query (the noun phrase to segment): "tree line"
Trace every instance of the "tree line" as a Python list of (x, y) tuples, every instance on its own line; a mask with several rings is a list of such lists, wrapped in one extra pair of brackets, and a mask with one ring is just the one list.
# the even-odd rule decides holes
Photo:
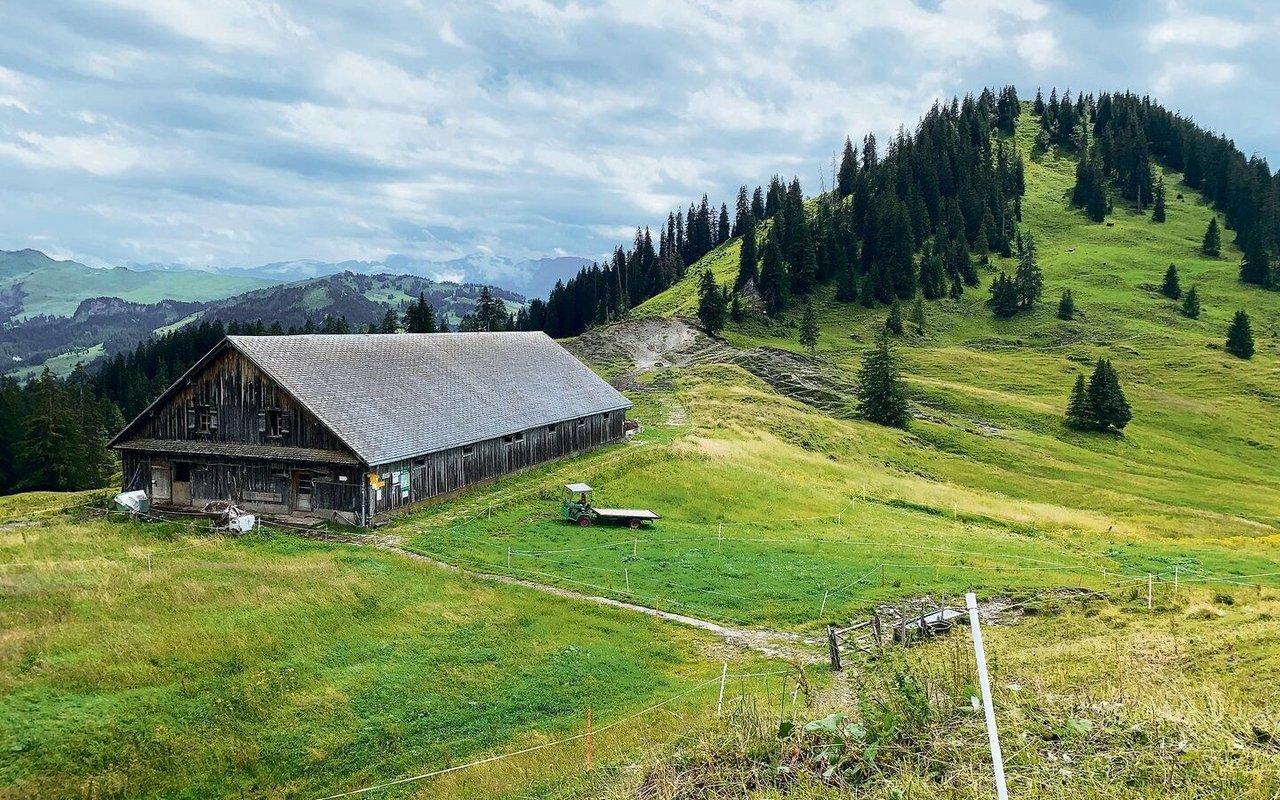
[(1020, 104), (1012, 86), (934, 105), (910, 134), (901, 128), (882, 151), (873, 133), (856, 145), (847, 137), (829, 190), (807, 199), (798, 178), (786, 181), (776, 174), (766, 186), (740, 187), (731, 224), (729, 210), (723, 203), (717, 218), (707, 197), (684, 213), (671, 213), (654, 249), (650, 229), (638, 229), (629, 250), (618, 246), (609, 262), (593, 264), (554, 288), (546, 302), (535, 300), (516, 324), (523, 329), (541, 329), (557, 337), (577, 335), (591, 326), (612, 321), (681, 278), (689, 266), (732, 238), (741, 238), (740, 263), (729, 304), (742, 295), (758, 300), (765, 314), (776, 317), (821, 285), (835, 283), (837, 299), (873, 307), (912, 299), (918, 293), (929, 300), (959, 295), (980, 283), (974, 261), (995, 252), (1008, 257), (1013, 251), (1025, 185), (1022, 160), (1012, 139)]

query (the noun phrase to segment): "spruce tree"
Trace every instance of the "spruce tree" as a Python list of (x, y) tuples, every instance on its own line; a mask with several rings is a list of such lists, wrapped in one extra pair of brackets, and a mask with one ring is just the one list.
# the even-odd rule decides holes
[(1018, 249), (1018, 263), (1014, 279), (1018, 307), (1024, 310), (1030, 310), (1040, 298), (1043, 288), (1043, 276), (1037, 262), (1034, 238), (1029, 233), (1020, 239)]
[(836, 300), (840, 302), (851, 303), (858, 299), (858, 284), (859, 280), (852, 263), (846, 261), (839, 269), (836, 286)]
[(1161, 293), (1168, 298), (1176, 300), (1182, 296), (1177, 269), (1175, 265), (1171, 263), (1168, 267), (1166, 271), (1161, 289)]
[(1193, 284), (1183, 298), (1182, 311), (1183, 315), (1194, 320), (1199, 317), (1201, 310), (1201, 305), (1198, 293), (1197, 287)]
[(920, 274), (919, 279), (921, 291), (926, 299), (933, 300), (939, 299), (946, 295), (947, 288), (946, 283), (945, 268), (941, 254), (935, 249), (932, 242), (926, 242), (920, 258)]
[(767, 312), (770, 316), (775, 317), (786, 309), (789, 301), (789, 281), (782, 258), (781, 251), (775, 236), (771, 233), (766, 239), (763, 254), (759, 290)]
[(901, 335), (904, 329), (899, 301), (895, 296), (891, 303), (889, 313), (885, 323), (885, 329), (895, 335)]
[(721, 291), (716, 282), (712, 271), (708, 268), (703, 271), (699, 284), (697, 316), (704, 330), (710, 335), (715, 336), (724, 328), (728, 311), (728, 302), (725, 294)]
[(1271, 270), (1269, 255), (1261, 234), (1256, 232), (1249, 237), (1244, 249), (1244, 254), (1241, 260), (1239, 271), (1241, 282), (1264, 286), (1268, 285)]
[(809, 350), (811, 355), (815, 355), (819, 333), (815, 310), (811, 299), (806, 299), (804, 311), (800, 329), (800, 344)]
[(378, 332), (384, 334), (391, 334), (399, 332), (399, 319), (394, 310), (388, 309), (379, 327)]
[(1118, 376), (1108, 359), (1100, 359), (1090, 379), (1087, 391), (1090, 413), (1095, 423), (1095, 429), (1101, 431), (1122, 430), (1132, 418), (1132, 412), (1118, 380)]
[(856, 393), (858, 414), (864, 419), (877, 424), (905, 429), (909, 424), (908, 396), (891, 343), (888, 331), (882, 331), (878, 337), (876, 347), (866, 355), (859, 373)]
[(915, 328), (917, 335), (924, 335), (926, 322), (924, 303), (922, 295), (917, 295), (914, 301), (911, 314), (911, 320)]
[(1064, 320), (1069, 320), (1073, 319), (1074, 313), (1074, 300), (1072, 292), (1069, 288), (1063, 290), (1058, 306), (1057, 313), (1058, 318)]
[(756, 236), (757, 225), (754, 215), (748, 211), (744, 221), (740, 254), (738, 274), (735, 283), (735, 288), (740, 289), (749, 283), (757, 285), (759, 281), (758, 268), (758, 254)]
[(1228, 330), (1225, 351), (1242, 359), (1250, 359), (1256, 350), (1251, 328), (1250, 318), (1244, 310), (1238, 310), (1235, 314)]
[(1035, 116), (1042, 116), (1045, 111), (1045, 103), (1040, 89), (1038, 87), (1032, 109)]
[(1162, 223), (1166, 221), (1166, 204), (1165, 189), (1162, 175), (1155, 184), (1152, 217), (1153, 222)]
[(745, 316), (741, 301), (740, 294), (733, 293), (730, 308), (730, 317), (733, 322), (740, 323), (744, 321)]
[(843, 198), (849, 196), (853, 193), (857, 176), (857, 155), (850, 138), (846, 137), (836, 183), (836, 193), (838, 198)]
[(1094, 430), (1097, 424), (1092, 414), (1086, 390), (1086, 385), (1084, 375), (1078, 373), (1066, 410), (1065, 421), (1069, 427), (1079, 430)]
[(1202, 241), (1202, 251), (1206, 256), (1215, 257), (1219, 257), (1221, 250), (1221, 238), (1218, 223), (1215, 215), (1210, 220)]
[(875, 296), (874, 281), (872, 275), (868, 272), (863, 275), (861, 279), (858, 294), (858, 298), (861, 304), (868, 309), (875, 308), (877, 304)]
[(1018, 310), (1018, 293), (1014, 282), (1004, 272), (1000, 272), (994, 280), (990, 288), (991, 298), (990, 302), (994, 315), (999, 318), (1008, 318), (1014, 316)]

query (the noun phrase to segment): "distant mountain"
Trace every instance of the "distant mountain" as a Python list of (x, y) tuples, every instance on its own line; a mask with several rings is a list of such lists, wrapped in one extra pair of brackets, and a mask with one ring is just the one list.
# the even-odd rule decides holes
[[(441, 282), (413, 275), (369, 275), (346, 272), (283, 284), (279, 284), (211, 301), (194, 302), (165, 299), (154, 303), (141, 303), (108, 296), (85, 298), (67, 315), (41, 314), (0, 326), (0, 371), (21, 379), (30, 376), (47, 365), (59, 374), (67, 374), (78, 360), (87, 364), (114, 353), (134, 348), (138, 342), (153, 334), (203, 320), (280, 323), (284, 329), (303, 327), (308, 319), (318, 324), (326, 317), (344, 317), (353, 328), (379, 322), (389, 308), (401, 312), (406, 304), (422, 295), (455, 327), (462, 316), (472, 311), (482, 285)], [(493, 291), (514, 312), (524, 305), (523, 296), (494, 286)], [(170, 275), (168, 269), (151, 271)], [(0, 281), (5, 276), (0, 264)]]
[(167, 300), (199, 302), (217, 300), (281, 282), (261, 277), (176, 268), (162, 271), (129, 269), (125, 267), (98, 269), (70, 260), (54, 260), (38, 250), (0, 251), (0, 324), (41, 315), (68, 316), (76, 312), (83, 300), (99, 297), (112, 297), (139, 304), (152, 304)]
[(381, 274), (410, 275), (442, 282), (483, 284), (502, 287), (530, 298), (547, 296), (558, 280), (567, 280), (592, 263), (589, 259), (567, 256), (520, 260), (478, 253), (461, 258), (441, 261), (427, 260), (400, 254), (393, 254), (380, 261), (366, 261), (354, 260), (333, 262), (305, 259), (270, 263), (252, 267), (225, 267), (193, 268), (161, 263), (129, 264), (130, 270), (166, 273), (201, 271), (211, 274), (246, 277), (279, 283), (345, 273), (370, 275)]

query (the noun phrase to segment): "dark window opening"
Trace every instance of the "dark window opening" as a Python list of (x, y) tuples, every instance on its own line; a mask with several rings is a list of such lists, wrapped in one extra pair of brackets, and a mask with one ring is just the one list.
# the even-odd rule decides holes
[(283, 410), (276, 408), (266, 410), (266, 433), (268, 437), (275, 438), (281, 437), (283, 433)]
[(577, 427), (581, 428), (585, 427), (586, 423), (585, 419), (578, 419), (576, 423)]
[(523, 443), (525, 437), (523, 433), (521, 433), (504, 437), (504, 443), (508, 445)]
[(299, 472), (297, 479), (298, 494), (303, 495), (311, 495), (313, 487), (313, 474), (309, 472)]
[(466, 446), (462, 448), (462, 455), (465, 457), (469, 457), (474, 455), (475, 446)]
[(196, 405), (194, 408), (194, 429), (197, 434), (209, 434), (216, 429), (216, 413), (210, 405)]
[(558, 431), (558, 427), (555, 425), (550, 425), (547, 429), (547, 433), (551, 435), (555, 435)]
[(174, 475), (173, 480), (180, 482), (189, 482), (191, 479), (191, 464), (187, 462), (175, 462), (174, 467)]

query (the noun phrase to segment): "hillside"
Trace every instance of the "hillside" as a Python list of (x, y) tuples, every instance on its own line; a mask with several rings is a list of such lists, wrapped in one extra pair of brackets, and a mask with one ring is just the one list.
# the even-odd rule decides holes
[(0, 251), (0, 322), (19, 321), (38, 315), (68, 317), (75, 313), (81, 302), (91, 298), (112, 297), (143, 305), (158, 303), (165, 300), (192, 302), (217, 300), (276, 283), (272, 280), (249, 276), (224, 275), (189, 269), (160, 272), (138, 271), (125, 268), (94, 269), (73, 261), (52, 259), (37, 250)]
[[(88, 364), (105, 356), (131, 351), (146, 337), (204, 320), (228, 323), (279, 322), (284, 329), (304, 327), (308, 319), (319, 325), (326, 317), (346, 319), (355, 328), (381, 321), (389, 307), (398, 311), (422, 294), (454, 328), (462, 317), (473, 310), (481, 285), (444, 283), (409, 275), (363, 275), (348, 272), (266, 287), (202, 302), (165, 299), (154, 302), (136, 302), (113, 296), (90, 297), (80, 301), (69, 315), (35, 315), (0, 327), (0, 358), (9, 376), (24, 380), (48, 366), (59, 376), (68, 374), (78, 360)], [(493, 290), (513, 314), (525, 305), (524, 297), (497, 287)], [(175, 273), (155, 271), (141, 274), (155, 275), (163, 286), (165, 276)], [(178, 277), (175, 291), (181, 292), (183, 279)], [(146, 289), (148, 293), (163, 292), (158, 286)]]
[[(642, 798), (646, 799), (991, 798), (991, 769), (968, 633), (962, 630), (916, 647), (847, 655), (842, 673), (828, 669), (824, 629), (978, 593), (1011, 796), (1050, 798), (1276, 798), (1280, 791), (1280, 314), (1280, 295), (1238, 281), (1239, 250), (1227, 245), (1216, 259), (1198, 253), (1212, 207), (1166, 167), (1167, 222), (1129, 209), (1117, 187), (1114, 210), (1099, 224), (1069, 204), (1077, 158), (1070, 149), (1036, 147), (1037, 121), (1024, 104), (1014, 134), (995, 132), (1024, 159), (1020, 230), (1035, 236), (1046, 289), (1039, 306), (1002, 321), (992, 315), (987, 287), (1013, 260), (994, 254), (959, 297), (925, 302), (925, 331), (894, 337), (912, 399), (908, 431), (858, 420), (850, 398), (864, 354), (883, 325), (888, 309), (836, 301), (836, 281), (819, 282), (812, 295), (820, 326), (816, 357), (798, 344), (801, 301), (771, 318), (754, 308), (714, 339), (692, 327), (702, 271), (732, 286), (741, 239), (711, 245), (682, 277), (624, 315), (565, 343), (628, 393), (643, 429), (628, 443), (541, 467), (396, 519), (371, 535), (344, 530), (321, 542), (269, 530), (237, 539), (210, 538), (181, 523), (146, 523), (48, 512), (50, 496), (14, 497), (0, 513), (28, 524), (0, 528), (6, 642), (0, 661), (0, 796), (77, 797), (86, 786), (123, 796), (327, 796), (349, 791), (377, 797)], [(1061, 419), (1074, 378), (1111, 358), (1135, 414), (1123, 435), (1072, 432)], [(639, 531), (569, 526), (557, 518), (560, 486), (574, 480), (596, 486), (598, 505), (653, 507), (664, 519)], [(1191, 320), (1157, 290), (1169, 262), (1203, 296), (1203, 314)], [(1228, 320), (1238, 308), (1252, 315), (1258, 353), (1246, 362), (1222, 351)], [(1055, 318), (1057, 296), (1070, 287), (1077, 301), (1073, 320)]]

